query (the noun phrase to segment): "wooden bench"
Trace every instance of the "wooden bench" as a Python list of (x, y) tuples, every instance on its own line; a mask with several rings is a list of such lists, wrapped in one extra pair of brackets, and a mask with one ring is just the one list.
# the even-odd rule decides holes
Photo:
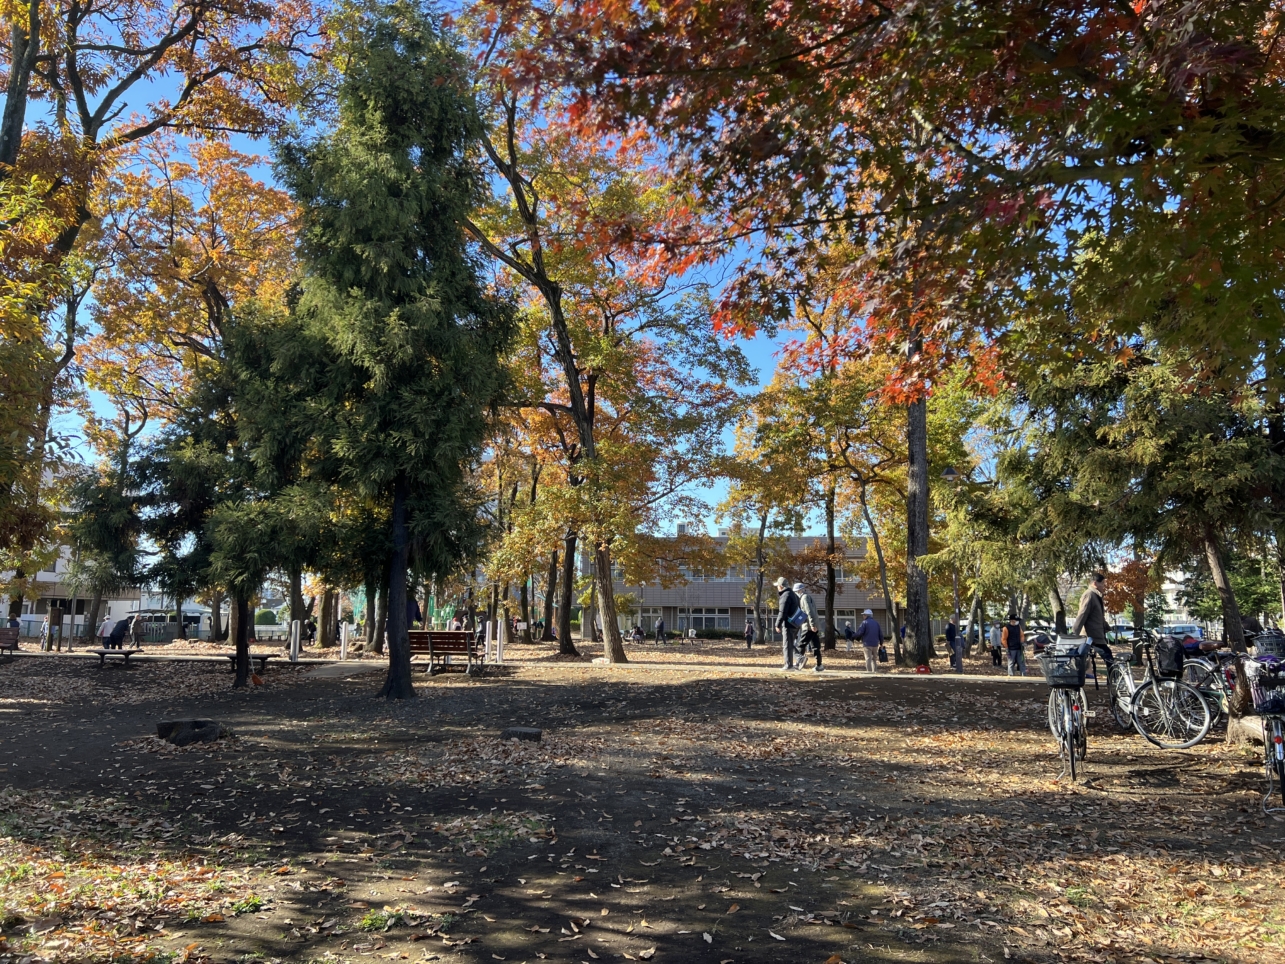
[(6, 652), (10, 653), (17, 652), (19, 648), (19, 639), (20, 629), (16, 627), (0, 628), (0, 652)]
[[(279, 658), (280, 654), (259, 654), (251, 653), (247, 655), (251, 661), (258, 661), (258, 672), (261, 673), (265, 671), (267, 661), (273, 658)], [(227, 658), (231, 661), (232, 671), (236, 672), (236, 654), (225, 654)]]
[(125, 667), (128, 668), (130, 657), (144, 651), (141, 649), (131, 649), (99, 648), (88, 651), (99, 656), (100, 664), (100, 669), (104, 667), (107, 658), (121, 658)]
[(450, 656), (466, 656), (466, 673), (482, 672), (485, 654), (472, 631), (410, 630), (408, 634), (411, 657), (424, 654), (429, 657), (428, 672), (432, 674), (451, 666)]

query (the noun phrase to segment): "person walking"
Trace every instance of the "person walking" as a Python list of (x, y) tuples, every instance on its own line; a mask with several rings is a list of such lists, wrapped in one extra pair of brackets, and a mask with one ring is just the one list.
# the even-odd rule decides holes
[(1026, 663), (1024, 655), (1022, 626), (1015, 611), (1010, 611), (1008, 618), (1008, 624), (1003, 627), (1002, 634), (1002, 640), (1008, 656), (1008, 676), (1018, 675), (1026, 676)]
[(806, 620), (806, 616), (800, 617), (801, 612), (798, 597), (789, 585), (784, 577), (778, 577), (773, 584), (778, 592), (778, 614), (774, 626), (782, 632), (783, 670), (795, 670), (795, 647), (799, 625)]
[(107, 644), (112, 628), (112, 622), (109, 616), (105, 616), (97, 631), (98, 642), (99, 648), (106, 648)]
[(1002, 625), (999, 621), (992, 625), (990, 632), (989, 643), (993, 666), (998, 668), (1002, 666), (1002, 652), (1003, 648), (1002, 635)]
[(656, 620), (654, 627), (656, 641), (658, 644), (666, 642), (665, 624), (662, 616)]
[(856, 636), (850, 621), (845, 621), (843, 633), (846, 643), (846, 652), (852, 653)]
[(963, 663), (963, 639), (956, 625), (955, 617), (952, 613), (945, 630), (945, 635), (947, 646), (951, 653), (951, 665), (959, 675), (964, 672)]
[(814, 650), (816, 658), (815, 672), (822, 672), (822, 651), (819, 633), (819, 616), (813, 599), (806, 591), (804, 583), (794, 583), (793, 589), (799, 600), (799, 605), (806, 618), (801, 628), (798, 668), (802, 669), (806, 661), (807, 650), (809, 646)]
[(1071, 630), (1072, 636), (1085, 635), (1092, 645), (1105, 648), (1107, 644), (1107, 629), (1104, 596), (1106, 581), (1105, 576), (1099, 572), (1094, 572), (1091, 577), (1090, 584), (1081, 597), (1078, 613)]
[(863, 611), (863, 620), (856, 632), (856, 638), (861, 642), (864, 653), (867, 672), (877, 673), (879, 647), (882, 641), (882, 629), (869, 608)]
[(747, 618), (745, 626), (744, 635), (747, 650), (751, 649), (755, 636), (755, 631), (753, 619)]

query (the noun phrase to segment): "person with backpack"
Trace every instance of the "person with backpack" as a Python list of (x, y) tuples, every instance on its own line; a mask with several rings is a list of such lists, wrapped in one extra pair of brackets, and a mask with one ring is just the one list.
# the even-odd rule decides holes
[(856, 635), (853, 629), (850, 621), (845, 621), (843, 633), (846, 643), (846, 652), (852, 653)]
[(789, 585), (784, 577), (778, 577), (773, 584), (778, 592), (778, 614), (774, 627), (782, 632), (783, 670), (795, 670), (795, 648), (798, 630), (801, 624), (806, 621), (806, 615), (802, 614), (798, 597)]
[(745, 626), (744, 635), (747, 650), (751, 649), (755, 638), (755, 630), (752, 618), (747, 618)]
[(1002, 634), (1002, 641), (1008, 656), (1008, 676), (1018, 675), (1026, 676), (1026, 665), (1023, 646), (1023, 632), (1021, 624), (1015, 611), (1010, 611), (1008, 618), (1008, 624), (1003, 627)]
[(819, 634), (819, 616), (812, 597), (806, 591), (804, 584), (800, 582), (794, 584), (793, 589), (799, 600), (799, 605), (806, 618), (801, 627), (798, 668), (802, 669), (806, 661), (806, 656), (809, 646), (814, 650), (816, 657), (815, 672), (822, 672), (822, 649)]

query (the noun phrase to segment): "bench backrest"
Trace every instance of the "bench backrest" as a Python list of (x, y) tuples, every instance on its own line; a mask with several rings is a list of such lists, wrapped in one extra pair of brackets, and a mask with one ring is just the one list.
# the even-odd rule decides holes
[(0, 645), (7, 646), (16, 645), (19, 639), (20, 629), (15, 627), (5, 627), (0, 629)]
[(408, 632), (410, 653), (415, 654), (467, 654), (472, 650), (477, 652), (473, 634), (467, 631), (412, 630)]

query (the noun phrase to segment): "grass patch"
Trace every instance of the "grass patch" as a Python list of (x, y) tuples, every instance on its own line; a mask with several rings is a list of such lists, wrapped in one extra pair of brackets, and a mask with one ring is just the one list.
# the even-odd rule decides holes
[(385, 908), (381, 910), (370, 910), (362, 919), (359, 925), (362, 930), (369, 932), (381, 932), (386, 931), (396, 926), (403, 926), (406, 922), (406, 914), (402, 911)]
[(232, 912), (237, 915), (257, 912), (263, 905), (262, 899), (257, 895), (252, 894), (232, 904)]

